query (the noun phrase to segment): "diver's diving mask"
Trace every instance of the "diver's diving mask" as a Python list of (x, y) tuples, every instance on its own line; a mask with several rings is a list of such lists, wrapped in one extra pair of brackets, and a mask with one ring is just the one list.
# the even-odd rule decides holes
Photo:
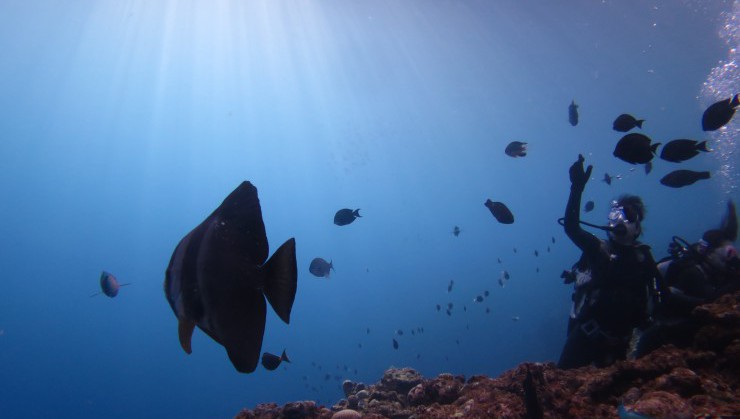
[(630, 220), (623, 206), (618, 205), (617, 201), (612, 201), (611, 209), (608, 215), (608, 225), (610, 228), (608, 235), (611, 240), (624, 245), (632, 244), (636, 240), (640, 233), (640, 231), (637, 220), (633, 221)]

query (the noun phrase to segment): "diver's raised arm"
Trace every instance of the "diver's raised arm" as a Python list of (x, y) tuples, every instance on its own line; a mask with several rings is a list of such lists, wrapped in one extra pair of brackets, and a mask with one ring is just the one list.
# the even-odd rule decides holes
[(564, 219), (564, 227), (566, 233), (573, 243), (583, 251), (589, 251), (600, 247), (599, 239), (581, 228), (579, 223), (580, 219), (580, 209), (582, 193), (591, 174), (593, 168), (590, 164), (585, 171), (583, 167), (584, 160), (583, 156), (579, 154), (578, 160), (572, 164), (569, 170), (569, 174), (571, 182), (570, 194), (566, 208)]

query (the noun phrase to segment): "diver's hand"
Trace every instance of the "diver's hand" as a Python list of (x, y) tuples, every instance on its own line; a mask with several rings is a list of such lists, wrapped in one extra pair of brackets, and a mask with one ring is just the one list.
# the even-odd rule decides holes
[(569, 170), (570, 180), (573, 188), (582, 191), (590, 177), (593, 168), (590, 164), (584, 172), (583, 164), (585, 159), (580, 153), (577, 161), (572, 164)]

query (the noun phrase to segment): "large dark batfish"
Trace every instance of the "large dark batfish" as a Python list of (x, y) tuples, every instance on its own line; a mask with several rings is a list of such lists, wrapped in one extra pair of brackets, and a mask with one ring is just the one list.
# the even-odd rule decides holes
[(651, 161), (660, 143), (651, 144), (651, 139), (643, 134), (633, 133), (622, 137), (616, 146), (613, 155), (618, 158), (626, 162), (634, 164), (644, 164)]
[(495, 202), (488, 199), (484, 204), (498, 221), (503, 224), (512, 224), (514, 221), (514, 217), (510, 210), (501, 202)]
[(700, 172), (689, 170), (676, 170), (663, 177), (660, 181), (660, 183), (666, 186), (674, 188), (679, 188), (690, 185), (700, 180), (710, 178), (710, 172), (706, 171)]
[(631, 115), (627, 114), (622, 114), (617, 117), (613, 123), (613, 130), (620, 132), (627, 132), (636, 127), (642, 128), (642, 123), (646, 120), (638, 120)]
[(578, 106), (573, 100), (571, 104), (569, 106), (569, 121), (572, 126), (576, 126), (578, 124), (579, 120), (578, 110)]
[(668, 142), (661, 150), (660, 158), (667, 161), (678, 163), (692, 158), (699, 154), (699, 152), (709, 152), (706, 141), (699, 142), (694, 140), (686, 139), (676, 139)]
[(328, 278), (330, 275), (330, 270), (334, 270), (333, 266), (333, 262), (328, 262), (323, 259), (318, 257), (313, 259), (309, 267), (309, 272), (315, 276), (320, 277), (324, 277)]
[(708, 107), (703, 114), (702, 119), (702, 129), (705, 131), (715, 131), (728, 123), (732, 118), (738, 105), (740, 105), (740, 100), (739, 95), (736, 94), (733, 98), (729, 98), (715, 103)]
[(334, 217), (334, 224), (341, 226), (347, 225), (353, 222), (357, 218), (362, 216), (359, 213), (359, 208), (355, 210), (345, 208), (337, 211)]
[(178, 332), (180, 343), (186, 353), (191, 354), (191, 338), (196, 325), (215, 341), (224, 346), (233, 365), (241, 373), (253, 372), (259, 363), (266, 316), (265, 296), (280, 318), (288, 324), (297, 286), (297, 271), (294, 238), (287, 240), (268, 261), (269, 249), (256, 188), (249, 182), (242, 182), (213, 213), (180, 241), (173, 254), (167, 270), (164, 286), (167, 299), (178, 319)]

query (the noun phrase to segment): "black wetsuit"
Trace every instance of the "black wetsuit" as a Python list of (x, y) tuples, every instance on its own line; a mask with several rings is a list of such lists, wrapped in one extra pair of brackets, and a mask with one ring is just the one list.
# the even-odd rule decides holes
[(709, 265), (702, 262), (702, 258), (697, 255), (684, 257), (671, 261), (664, 278), (665, 287), (662, 302), (656, 306), (653, 323), (641, 336), (635, 355), (642, 356), (661, 346), (669, 343), (681, 347), (691, 346), (695, 334), (700, 326), (691, 313), (695, 307), (712, 301), (720, 296), (740, 289), (740, 281), (736, 275), (713, 271)]
[(600, 367), (625, 358), (633, 329), (646, 323), (648, 318), (648, 301), (657, 271), (649, 246), (638, 243), (626, 246), (610, 241), (604, 241), (582, 229), (579, 224), (579, 213), (582, 190), (572, 186), (564, 221), (566, 235), (584, 252), (579, 263), (582, 269), (590, 269), (591, 281), (577, 285), (574, 296), (575, 309), (568, 327), (569, 333), (558, 363), (559, 368), (575, 368), (593, 363)]

